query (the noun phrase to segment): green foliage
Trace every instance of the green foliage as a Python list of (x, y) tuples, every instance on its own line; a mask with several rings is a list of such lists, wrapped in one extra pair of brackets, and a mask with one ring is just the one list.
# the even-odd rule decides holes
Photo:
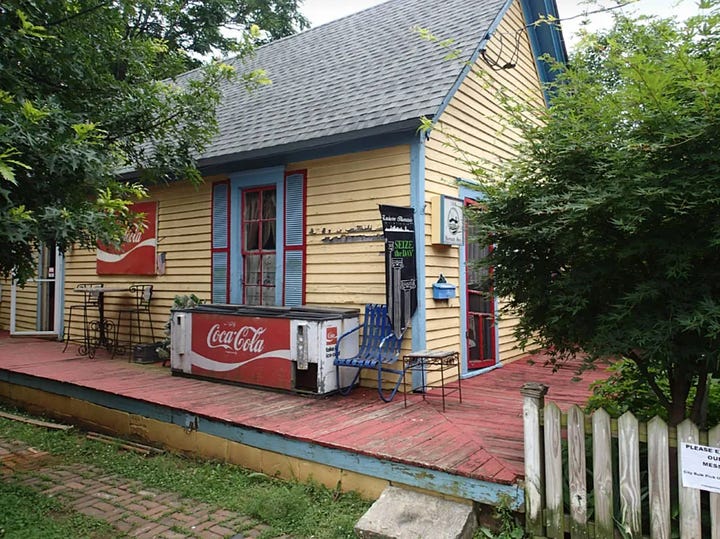
[[(299, 537), (314, 537), (318, 539), (354, 538), (353, 526), (371, 504), (355, 493), (344, 493), (313, 483), (287, 482), (225, 463), (190, 458), (168, 453), (150, 458), (86, 438), (78, 431), (50, 431), (37, 427), (0, 418), (0, 430), (4, 438), (20, 440), (34, 447), (51, 453), (57, 461), (69, 464), (75, 462), (91, 465), (107, 472), (140, 482), (146, 487), (164, 490), (250, 516), (270, 526), (272, 537), (283, 534)], [(75, 533), (57, 537), (76, 537)]]
[[(629, 410), (642, 422), (647, 422), (657, 415), (668, 421), (668, 411), (659, 400), (655, 392), (649, 387), (640, 371), (632, 361), (625, 359), (616, 362), (608, 369), (612, 375), (605, 380), (599, 380), (593, 383), (591, 387), (593, 392), (587, 403), (586, 412), (590, 413), (596, 409), (603, 408), (613, 417), (617, 418)], [(711, 378), (708, 389), (708, 400), (706, 425), (713, 426), (720, 423), (720, 382)], [(650, 367), (649, 371), (662, 391), (669, 392), (670, 385), (663, 373)], [(694, 400), (695, 392), (694, 387), (689, 394), (690, 400)]]
[(480, 527), (474, 535), (474, 539), (523, 539), (527, 536), (520, 520), (510, 507), (510, 501), (505, 495), (494, 509), (493, 515), (496, 525), (493, 530), (487, 527)]
[[(219, 84), (234, 77), (232, 70), (221, 62), (202, 60), (200, 55), (232, 53), (241, 56), (251, 53), (256, 40), (287, 35), (307, 23), (297, 11), (297, 0), (256, 1), (212, 0), (200, 2), (179, 0), (100, 2), (89, 0), (1, 0), (0, 5), (0, 235), (0, 277), (14, 273), (21, 283), (35, 274), (33, 255), (41, 244), (55, 245), (64, 252), (74, 244), (92, 249), (98, 241), (108, 244), (117, 243), (134, 219), (127, 211), (116, 211), (117, 206), (144, 195), (144, 190), (117, 177), (119, 172), (136, 170), (145, 184), (182, 178), (201, 180), (194, 161), (216, 132), (215, 108), (220, 99)], [(268, 81), (261, 71), (242, 74), (239, 83), (251, 87)], [(173, 78), (194, 66), (201, 66), (180, 84)], [(233, 38), (222, 32), (227, 26), (238, 30)]]
[(188, 295), (175, 295), (170, 315), (164, 327), (165, 338), (162, 342), (156, 349), (159, 358), (165, 361), (169, 359), (170, 355), (170, 349), (171, 339), (170, 341), (172, 322), (172, 311), (176, 309), (184, 309), (194, 307), (206, 302), (194, 294)]
[[(702, 388), (706, 373), (717, 371), (720, 349), (720, 143), (720, 15), (717, 0), (711, 0), (705, 13), (681, 23), (671, 20), (633, 19), (617, 14), (613, 29), (599, 35), (588, 35), (570, 63), (547, 89), (552, 98), (549, 109), (524, 107), (516, 94), (499, 90), (510, 128), (522, 137), (518, 158), (504, 166), (474, 161), (484, 204), (468, 214), (479, 232), (478, 241), (496, 246), (487, 261), (495, 268), (494, 282), (496, 294), (509, 298), (508, 309), (519, 315), (518, 337), (524, 342), (534, 341), (551, 352), (554, 362), (580, 356), (591, 362), (599, 358), (626, 357), (635, 361), (643, 378), (668, 411), (671, 422), (682, 420), (692, 385)], [(664, 392), (651, 373), (662, 372), (671, 385)]]

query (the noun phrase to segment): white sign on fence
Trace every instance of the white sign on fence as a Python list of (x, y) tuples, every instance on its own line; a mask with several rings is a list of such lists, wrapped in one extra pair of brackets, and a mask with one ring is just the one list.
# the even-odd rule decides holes
[(716, 493), (720, 493), (720, 448), (705, 446), (685, 442), (681, 444), (681, 463), (682, 483), (684, 487), (699, 489)]

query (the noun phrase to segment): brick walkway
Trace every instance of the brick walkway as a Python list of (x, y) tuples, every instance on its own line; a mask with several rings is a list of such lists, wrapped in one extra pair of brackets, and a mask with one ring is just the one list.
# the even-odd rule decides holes
[(78, 464), (66, 465), (55, 463), (50, 455), (16, 441), (0, 439), (0, 480), (12, 481), (56, 498), (78, 512), (106, 521), (129, 537), (170, 539), (193, 538), (210, 539), (233, 538), (257, 538), (263, 532), (267, 533), (268, 527), (246, 516), (173, 494), (143, 487), (140, 482), (105, 473), (90, 466)]

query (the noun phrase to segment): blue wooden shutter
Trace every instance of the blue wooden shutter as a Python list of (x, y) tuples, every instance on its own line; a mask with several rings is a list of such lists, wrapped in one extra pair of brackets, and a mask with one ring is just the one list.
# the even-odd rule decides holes
[(227, 303), (229, 296), (229, 197), (229, 183), (226, 181), (213, 184), (212, 197), (212, 232), (211, 255), (212, 272), (211, 277), (211, 294), (213, 303)]
[(285, 181), (285, 206), (284, 215), (285, 233), (284, 266), (284, 305), (291, 306), (299, 306), (304, 304), (305, 298), (305, 243), (306, 171), (286, 172)]

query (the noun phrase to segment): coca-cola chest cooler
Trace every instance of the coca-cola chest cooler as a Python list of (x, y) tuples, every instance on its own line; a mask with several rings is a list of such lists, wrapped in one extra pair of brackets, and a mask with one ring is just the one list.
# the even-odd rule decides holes
[[(320, 395), (335, 392), (338, 388), (337, 372), (333, 364), (336, 344), (340, 335), (359, 325), (359, 310), (309, 307), (269, 307), (222, 304), (207, 304), (173, 311), (171, 333), (171, 369), (173, 374)], [(342, 358), (356, 355), (358, 346), (357, 331), (342, 340), (340, 351)], [(340, 368), (342, 386), (349, 384), (353, 376), (353, 369)]]

